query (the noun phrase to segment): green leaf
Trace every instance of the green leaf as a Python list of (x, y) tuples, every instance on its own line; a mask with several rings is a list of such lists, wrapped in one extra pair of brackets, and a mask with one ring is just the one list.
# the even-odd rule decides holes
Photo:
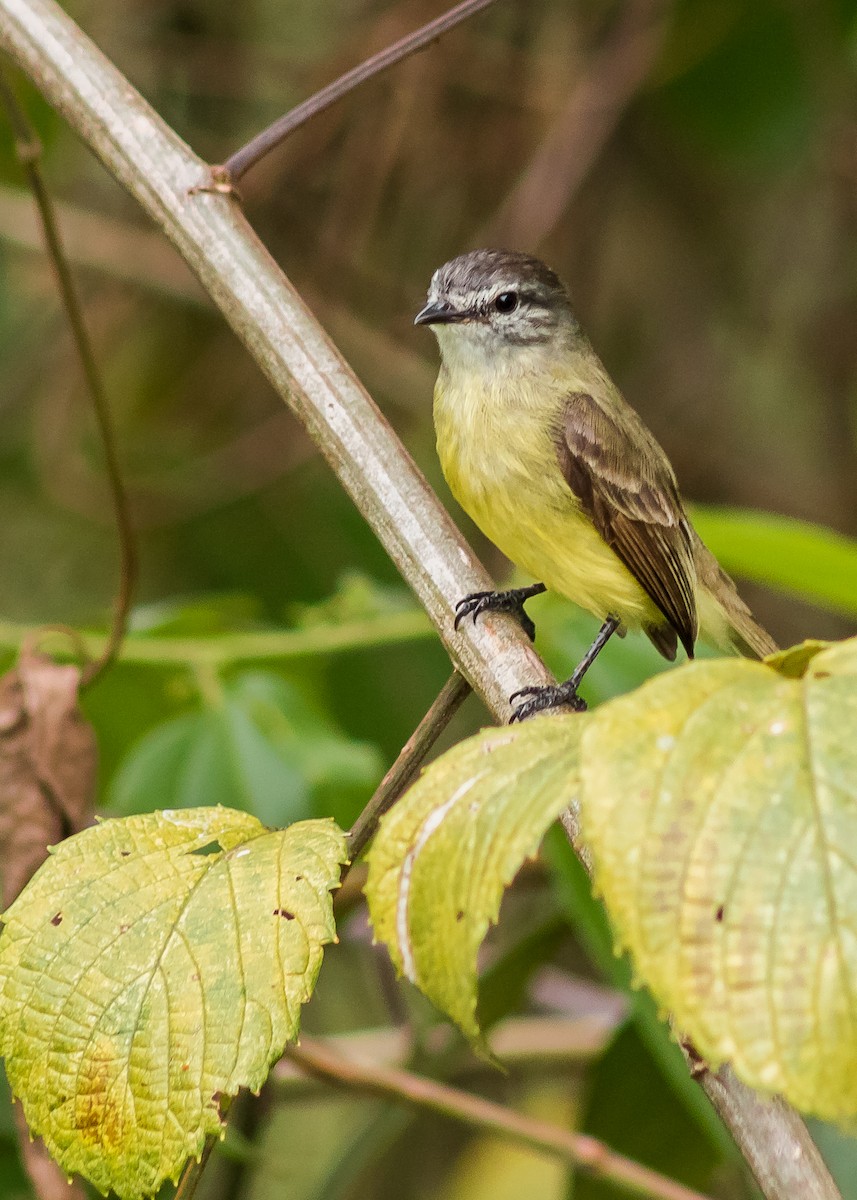
[[(810, 86), (797, 21), (779, 4), (756, 0), (752, 4), (723, 3), (712, 5), (705, 0), (686, 0), (677, 7), (661, 70), (676, 76), (657, 94), (655, 107), (685, 140), (707, 156), (758, 167), (791, 165), (806, 149), (817, 112)], [(695, 46), (705, 52), (695, 55), (682, 73), (681, 60)]]
[(853, 1131), (849, 1134), (836, 1126), (813, 1119), (809, 1119), (808, 1124), (812, 1137), (822, 1154), (824, 1160), (840, 1192), (842, 1200), (857, 1200), (857, 1139)]
[(587, 722), (581, 746), (581, 818), (583, 838), (592, 854), (595, 876), (623, 945), (631, 951), (640, 975), (709, 1062), (729, 1060), (744, 1082), (768, 1092), (779, 1092), (800, 1109), (836, 1120), (857, 1115), (857, 937), (857, 869), (852, 849), (857, 842), (857, 747), (852, 736), (857, 713), (857, 639), (815, 654), (801, 679), (785, 678), (765, 665), (735, 659), (693, 664), (653, 680), (633, 694), (604, 706)]
[(331, 717), (294, 685), (273, 672), (252, 671), (244, 673), (228, 689), (228, 694), (245, 712), (279, 754), (313, 789), (332, 785), (337, 787), (350, 786), (375, 787), (383, 772), (383, 763), (377, 748), (369, 743), (353, 740), (344, 734)]
[[(710, 1186), (712, 1170), (718, 1165), (723, 1166), (724, 1154), (707, 1138), (691, 1112), (685, 1107), (660, 1070), (638, 1028), (627, 1024), (589, 1071), (585, 1104), (579, 1130), (594, 1136), (614, 1149), (690, 1187), (704, 1189)], [(618, 1200), (619, 1193), (613, 1182), (582, 1173), (575, 1181), (574, 1200)], [(682, 1062), (685, 1078), (690, 1079)]]
[(727, 571), (736, 575), (774, 588), (850, 617), (857, 616), (857, 542), (826, 528), (796, 519), (739, 509), (693, 506), (693, 521), (700, 535)]
[(310, 629), (320, 626), (345, 624), (413, 610), (414, 606), (412, 594), (403, 586), (390, 587), (359, 571), (351, 570), (343, 573), (333, 594), (313, 604), (292, 604), (289, 609), (289, 616), (297, 628)]
[(151, 810), (156, 806), (195, 807), (203, 801), (247, 809), (266, 824), (280, 826), (320, 811), (331, 811), (334, 803), (320, 804), (332, 792), (338, 816), (350, 790), (365, 800), (382, 773), (381, 757), (374, 746), (348, 738), (327, 715), (292, 684), (273, 672), (254, 671), (243, 673), (223, 688), (223, 706), (178, 716), (149, 731), (125, 758), (111, 785), (111, 808), (122, 815)]
[(196, 808), (202, 801), (249, 810), (269, 825), (281, 825), (309, 815), (308, 788), (297, 769), (281, 756), (241, 705), (227, 700), (223, 708), (183, 714), (151, 730), (128, 755), (113, 780), (110, 795), (111, 808), (121, 814), (149, 811), (158, 806)]
[(123, 1200), (154, 1193), (166, 1178), (175, 1178), (189, 1156), (200, 1153), (207, 1135), (220, 1133), (219, 1100), (244, 1086), (257, 1091), (298, 1026), (300, 1006), (311, 996), (325, 944), (335, 939), (330, 890), (337, 885), (346, 847), (342, 833), (331, 821), (312, 821), (272, 833), (246, 813), (203, 807), (109, 821), (61, 843), (6, 914), (0, 945), (0, 1047), (13, 1091), (22, 1101), (27, 1121), (66, 1172), (83, 1174), (105, 1193), (112, 1187)]
[(476, 955), (490, 923), (496, 920), (504, 890), (527, 858), (534, 856), (549, 824), (576, 799), (578, 747), (585, 717), (554, 716), (510, 728), (486, 730), (458, 746), (431, 765), (383, 821), (368, 856), (369, 872), (366, 893), (376, 937), (387, 944), (395, 965), (475, 1042), (480, 1036), (476, 1018)]
[(799, 679), (803, 677), (809, 664), (815, 656), (830, 647), (833, 643), (814, 639), (809, 639), (797, 645), (767, 656), (764, 662), (786, 678)]
[[(562, 830), (556, 827), (546, 836), (544, 850), (552, 867), (558, 895), (590, 960), (598, 969), (602, 978), (614, 988), (628, 990), (632, 977), (628, 958), (617, 956), (614, 949), (615, 939), (602, 903), (593, 894), (590, 880)], [(651, 1060), (651, 1065), (710, 1143), (727, 1156), (734, 1147), (725, 1128), (702, 1091), (690, 1076), (680, 1050), (658, 1013), (649, 991), (638, 991), (632, 994), (628, 1018)]]
[(132, 633), (139, 634), (179, 637), (204, 637), (216, 634), (229, 633), (256, 626), (259, 618), (259, 602), (254, 596), (237, 593), (219, 593), (169, 599), (134, 607), (130, 625)]

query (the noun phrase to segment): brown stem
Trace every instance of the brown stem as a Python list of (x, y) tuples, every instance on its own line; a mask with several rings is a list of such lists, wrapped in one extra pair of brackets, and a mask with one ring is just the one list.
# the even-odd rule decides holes
[(838, 1195), (820, 1152), (814, 1142), (805, 1136), (806, 1131), (800, 1116), (778, 1096), (766, 1097), (755, 1092), (739, 1080), (727, 1065), (715, 1071), (699, 1065), (692, 1072), (715, 1108), (728, 1126), (755, 1176), (762, 1183), (771, 1176), (771, 1161), (777, 1162), (778, 1195), (790, 1196), (804, 1200), (827, 1200)]
[[(491, 1029), (488, 1038), (491, 1053), (502, 1060), (504, 1067), (530, 1073), (594, 1061), (603, 1053), (622, 1024), (625, 1009), (620, 999), (615, 1006), (615, 1016), (557, 1015), (507, 1017)], [(339, 1056), (362, 1061), (368, 1058), (377, 1065), (406, 1067), (413, 1053), (413, 1031), (408, 1025), (398, 1024), (328, 1035), (324, 1042)], [(472, 1055), (450, 1059), (450, 1053), (462, 1044), (452, 1025), (439, 1024), (420, 1034), (420, 1050), (434, 1060), (443, 1059), (456, 1074), (484, 1074), (494, 1069)], [(279, 1086), (290, 1087), (299, 1079), (306, 1084), (305, 1074), (282, 1057), (273, 1070), (272, 1079)]]
[(377, 830), (380, 819), (391, 807), (416, 777), (427, 754), (471, 690), (471, 685), (455, 670), (443, 687), (427, 713), (406, 743), (348, 834), (348, 851), (351, 862), (358, 858)]
[(463, 0), (445, 14), (435, 19), (354, 67), (278, 119), (228, 158), (221, 169), (228, 180), (235, 182), (300, 126), (331, 106), (345, 95), (363, 83), (424, 48), (463, 21), (489, 6), (495, 0)]
[(93, 406), (103, 447), (108, 479), (120, 543), (120, 580), (111, 632), (101, 657), (83, 671), (82, 686), (89, 684), (112, 662), (124, 637), (137, 571), (136, 550), (127, 497), (123, 485), (108, 401), (84, 320), (79, 295), (64, 251), (52, 201), (39, 165), (42, 149), (40, 141), (4, 74), (0, 70), (0, 97), (14, 134), (17, 153), (32, 191), (39, 213), (48, 254), (53, 265), (64, 306)]
[(596, 1177), (607, 1180), (634, 1195), (652, 1200), (707, 1200), (704, 1196), (614, 1151), (593, 1137), (572, 1132), (520, 1113), (481, 1097), (399, 1068), (354, 1061), (336, 1053), (323, 1040), (303, 1036), (300, 1045), (287, 1049), (287, 1057), (309, 1072), (321, 1075), (345, 1087), (378, 1094), (434, 1111), (446, 1116), (509, 1138), (536, 1150), (555, 1155)]

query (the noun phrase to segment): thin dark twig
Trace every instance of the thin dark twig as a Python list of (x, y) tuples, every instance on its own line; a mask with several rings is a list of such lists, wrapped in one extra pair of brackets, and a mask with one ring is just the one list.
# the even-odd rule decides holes
[(123, 485), (108, 401), (84, 321), (80, 300), (63, 247), (52, 201), (39, 166), (42, 149), (41, 143), (4, 74), (0, 70), (0, 97), (14, 134), (17, 156), (22, 165), (39, 211), (48, 253), (54, 268), (67, 316), (92, 402), (102, 442), (109, 486), (115, 515), (120, 546), (120, 582), (114, 609), (112, 628), (102, 656), (83, 671), (82, 686), (89, 684), (113, 661), (124, 636), (137, 573), (136, 550), (127, 496)]
[[(221, 1139), (218, 1134), (209, 1134), (206, 1138), (198, 1159), (189, 1158), (185, 1164), (174, 1194), (173, 1200), (192, 1200), (211, 1156), (216, 1146)], [(234, 1099), (232, 1096), (220, 1096), (220, 1112), (224, 1123)]]
[(395, 802), (417, 775), (428, 752), (472, 689), (469, 683), (457, 671), (453, 671), (425, 716), (407, 742), (353, 826), (348, 835), (348, 853), (351, 861), (356, 860), (376, 832), (381, 817)]
[(212, 1153), (219, 1140), (216, 1135), (209, 1135), (206, 1139), (203, 1149), (198, 1159), (188, 1159), (180, 1177), (173, 1200), (192, 1200)]
[(489, 6), (495, 0), (463, 0), (445, 14), (435, 19), (354, 67), (282, 116), (227, 159), (222, 168), (216, 168), (219, 174), (223, 172), (229, 181), (237, 181), (253, 166), (289, 136), (293, 131), (330, 106), (359, 85), (424, 48), (463, 21)]
[(574, 1132), (514, 1111), (495, 1102), (404, 1069), (356, 1061), (340, 1055), (323, 1040), (302, 1036), (300, 1045), (288, 1047), (285, 1055), (301, 1068), (313, 1074), (319, 1074), (343, 1086), (370, 1092), (429, 1109), (479, 1128), (487, 1129), (541, 1151), (556, 1155), (593, 1175), (648, 1200), (707, 1200), (704, 1196), (612, 1150), (602, 1142), (588, 1135)]

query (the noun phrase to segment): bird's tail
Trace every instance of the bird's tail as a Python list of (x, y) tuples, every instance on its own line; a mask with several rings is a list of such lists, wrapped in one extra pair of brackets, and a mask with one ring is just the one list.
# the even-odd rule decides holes
[(756, 620), (740, 596), (732, 579), (723, 571), (710, 551), (697, 539), (695, 547), (695, 562), (698, 580), (704, 593), (700, 598), (700, 624), (703, 636), (707, 635), (717, 644), (749, 657), (761, 659), (776, 652), (779, 648), (774, 640)]
[(779, 647), (770, 635), (753, 617), (742, 601), (743, 613), (737, 614), (732, 610), (727, 613), (731, 628), (730, 632), (732, 645), (743, 655), (761, 659), (778, 651)]

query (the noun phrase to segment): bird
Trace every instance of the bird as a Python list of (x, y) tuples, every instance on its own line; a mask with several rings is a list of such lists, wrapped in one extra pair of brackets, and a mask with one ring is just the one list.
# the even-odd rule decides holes
[(674, 661), (679, 643), (692, 659), (698, 637), (718, 648), (761, 659), (777, 650), (776, 643), (751, 614), (732, 581), (697, 534), (683, 504), (676, 477), (665, 451), (608, 375), (574, 313), (567, 288), (553, 270), (537, 258), (514, 251), (481, 248), (452, 259), (434, 271), (425, 304), (413, 323), (430, 327), (438, 342), (441, 360), (434, 392), (433, 412), (440, 464), (453, 496), (481, 530), (518, 568), (539, 582), (526, 587), (468, 594), (456, 602), (455, 625), (489, 611), (515, 612), (532, 639), (536, 629), (523, 604), (547, 588), (567, 598), (602, 621), (596, 638), (568, 681), (551, 687), (525, 688), (510, 696), (515, 721), (562, 704), (585, 710), (577, 687), (610, 636), (641, 629), (665, 658)]

